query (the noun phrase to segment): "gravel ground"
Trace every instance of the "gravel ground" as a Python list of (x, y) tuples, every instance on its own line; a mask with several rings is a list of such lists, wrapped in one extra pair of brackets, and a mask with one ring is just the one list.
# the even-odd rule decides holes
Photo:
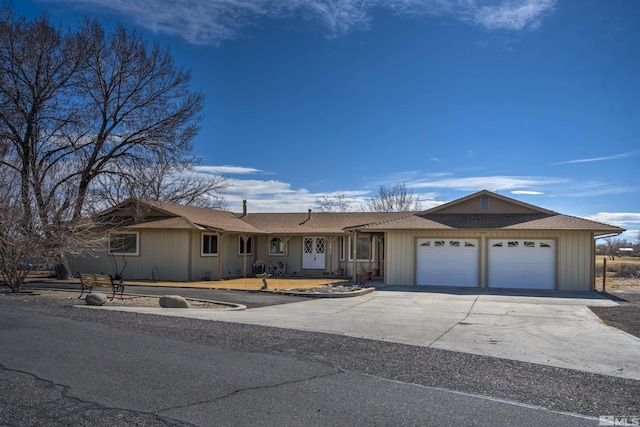
[[(607, 414), (640, 414), (640, 381), (626, 379), (496, 358), (336, 335), (249, 325), (98, 310), (80, 310), (72, 307), (77, 301), (43, 297), (33, 298), (18, 298), (0, 295), (0, 309), (25, 314), (40, 314), (84, 321), (98, 322), (108, 326), (155, 336), (233, 350), (280, 355), (302, 360), (324, 363), (339, 370), (365, 374), (387, 379), (495, 397), (548, 408), (554, 410), (597, 416)], [(129, 423), (130, 419), (119, 421), (119, 414), (104, 410), (111, 421), (96, 426), (163, 425), (163, 421), (146, 414), (139, 414), (139, 423)], [(5, 388), (6, 376), (15, 381), (15, 374), (1, 367), (0, 390)], [(0, 425), (27, 425), (0, 417)], [(54, 398), (60, 400), (60, 406), (64, 408), (65, 394), (60, 390)], [(28, 401), (12, 403), (12, 405), (27, 405), (26, 410), (34, 410)], [(99, 407), (86, 407), (85, 411), (100, 411)], [(38, 386), (45, 390), (48, 386), (44, 382)]]
[(621, 278), (608, 278), (607, 283), (606, 294), (618, 303), (619, 307), (591, 307), (591, 310), (610, 326), (616, 327), (626, 332), (634, 335), (640, 338), (640, 278), (629, 279)]

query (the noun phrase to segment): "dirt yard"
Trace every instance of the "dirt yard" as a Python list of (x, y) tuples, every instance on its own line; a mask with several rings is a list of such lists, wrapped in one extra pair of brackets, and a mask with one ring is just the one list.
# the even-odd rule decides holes
[[(607, 268), (604, 294), (619, 303), (619, 307), (591, 307), (592, 311), (606, 323), (636, 336), (640, 337), (640, 258), (616, 258), (616, 260), (607, 260)], [(596, 258), (596, 268), (600, 275), (596, 280), (596, 291), (603, 292), (603, 282), (601, 274), (605, 258), (601, 256)], [(616, 277), (622, 275), (628, 277)]]

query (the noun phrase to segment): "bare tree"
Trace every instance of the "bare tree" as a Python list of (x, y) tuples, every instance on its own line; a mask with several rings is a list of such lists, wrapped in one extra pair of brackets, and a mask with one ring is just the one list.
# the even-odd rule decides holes
[(606, 248), (606, 253), (612, 261), (615, 260), (615, 257), (621, 247), (623, 247), (626, 243), (626, 241), (616, 237), (609, 237), (604, 239)]
[(31, 228), (24, 220), (24, 208), (20, 200), (20, 193), (19, 180), (16, 174), (1, 174), (0, 179), (1, 184), (0, 189), (0, 273), (5, 284), (9, 286), (13, 292), (19, 292), (25, 279), (31, 270), (35, 268), (53, 268), (55, 264), (67, 254), (79, 254), (88, 253), (103, 246), (105, 237), (104, 233), (95, 233), (95, 225), (91, 220), (85, 219), (73, 222), (53, 223)]
[(351, 203), (346, 199), (346, 195), (342, 192), (338, 192), (333, 196), (325, 195), (322, 197), (316, 199), (315, 204), (316, 209), (321, 212), (347, 212), (351, 210)]
[(96, 179), (89, 198), (92, 202), (90, 205), (94, 213), (132, 198), (142, 200), (150, 200), (218, 209), (226, 209), (227, 205), (223, 192), (228, 186), (224, 177), (215, 175), (201, 175), (194, 171), (195, 162), (191, 164), (185, 162), (179, 165), (167, 163), (160, 164), (134, 173), (127, 171), (118, 175), (102, 176)]
[(413, 191), (406, 188), (405, 183), (397, 183), (393, 186), (389, 187), (381, 185), (378, 190), (378, 194), (367, 201), (363, 207), (364, 211), (379, 212), (396, 212), (417, 210), (421, 210), (421, 203), (418, 196), (414, 196)]
[[(10, 226), (22, 236), (41, 239), (57, 249), (44, 251), (40, 256), (59, 256), (71, 237), (67, 232), (80, 226), (92, 193), (99, 179), (110, 177), (135, 181), (141, 171), (164, 165), (175, 171), (182, 171), (191, 164), (191, 141), (197, 132), (204, 95), (189, 91), (190, 73), (176, 67), (168, 51), (145, 41), (135, 32), (120, 26), (107, 34), (98, 22), (86, 20), (76, 31), (62, 29), (51, 24), (46, 13), (30, 22), (23, 16), (15, 16), (12, 7), (5, 5), (0, 8), (0, 162), (0, 174), (12, 177), (17, 192), (11, 195), (19, 206), (20, 227)], [(8, 244), (12, 236), (5, 234)]]

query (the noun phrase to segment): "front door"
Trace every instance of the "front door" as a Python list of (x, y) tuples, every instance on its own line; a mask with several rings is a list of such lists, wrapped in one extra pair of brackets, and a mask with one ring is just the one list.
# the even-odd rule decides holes
[(305, 237), (303, 240), (303, 250), (302, 269), (325, 269), (325, 261), (326, 243), (325, 238), (317, 237)]

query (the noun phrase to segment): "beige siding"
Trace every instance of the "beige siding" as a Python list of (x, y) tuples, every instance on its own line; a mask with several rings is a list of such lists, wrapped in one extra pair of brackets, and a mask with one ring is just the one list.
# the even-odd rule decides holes
[(593, 238), (591, 233), (585, 232), (580, 233), (560, 233), (558, 256), (559, 266), (559, 289), (573, 291), (587, 291), (591, 290), (593, 282), (593, 266), (594, 260), (592, 253)]
[(74, 258), (69, 262), (72, 273), (102, 273), (114, 275), (121, 271), (125, 280), (152, 280), (184, 281), (189, 280), (189, 232), (180, 230), (173, 231), (161, 230), (142, 230), (139, 234), (140, 256), (109, 256), (106, 250), (97, 253), (95, 257)]
[(498, 199), (493, 197), (489, 197), (489, 210), (481, 210), (481, 197), (477, 197), (448, 207), (437, 212), (437, 213), (456, 214), (485, 213), (528, 213), (535, 212), (533, 209), (523, 206), (515, 204), (511, 202)]
[(385, 239), (386, 250), (385, 283), (389, 285), (415, 285), (415, 270), (416, 238), (423, 238), (445, 237), (477, 238), (481, 244), (480, 267), (481, 287), (486, 287), (488, 239), (494, 238), (543, 239), (555, 239), (557, 243), (556, 248), (557, 270), (556, 288), (560, 290), (577, 291), (590, 291), (593, 283), (593, 258), (592, 254), (593, 236), (588, 232), (571, 232), (541, 231), (531, 232), (488, 230), (484, 232), (474, 231), (444, 231), (427, 232), (388, 232)]
[[(202, 255), (202, 244), (203, 232), (197, 231), (193, 231), (191, 234), (191, 249), (192, 253), (191, 270), (191, 280), (216, 280), (218, 277), (218, 255)], [(220, 237), (218, 234), (218, 250), (220, 250)], [(206, 233), (209, 234), (216, 234), (214, 233)]]

